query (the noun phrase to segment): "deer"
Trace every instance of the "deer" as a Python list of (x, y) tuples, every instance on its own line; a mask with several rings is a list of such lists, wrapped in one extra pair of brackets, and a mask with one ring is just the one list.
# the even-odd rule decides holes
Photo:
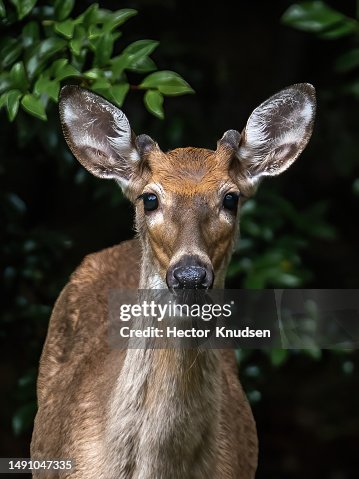
[(252, 411), (240, 382), (234, 351), (229, 349), (173, 348), (114, 349), (108, 345), (108, 292), (110, 288), (183, 290), (224, 288), (226, 271), (239, 235), (239, 214), (242, 203), (253, 194), (264, 177), (281, 174), (298, 158), (311, 137), (316, 108), (315, 91), (311, 84), (299, 83), (283, 89), (259, 105), (250, 115), (242, 133), (228, 129), (217, 143), (216, 150), (190, 147), (163, 152), (149, 135), (135, 135), (125, 114), (104, 98), (79, 86), (64, 86), (60, 94), (60, 117), (65, 138), (73, 154), (84, 167), (96, 177), (115, 180), (135, 208), (136, 238), (87, 256), (73, 274), (57, 300), (52, 313), (40, 363), (37, 387), (38, 407), (31, 443), (31, 456), (35, 459), (67, 458), (74, 460), (75, 466), (71, 471), (35, 472), (33, 477), (68, 477), (80, 479), (251, 479), (255, 477), (258, 459), (258, 438)]

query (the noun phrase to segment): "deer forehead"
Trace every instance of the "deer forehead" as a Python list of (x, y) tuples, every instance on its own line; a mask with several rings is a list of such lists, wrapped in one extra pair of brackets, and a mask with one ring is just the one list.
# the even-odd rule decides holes
[(198, 148), (179, 148), (165, 153), (158, 151), (151, 154), (148, 160), (151, 171), (151, 182), (160, 185), (160, 192), (164, 194), (168, 192), (174, 193), (186, 197), (192, 197), (198, 195), (210, 195), (215, 194), (229, 183), (232, 184), (228, 174), (228, 164), (231, 156), (230, 154), (224, 155), (214, 151)]

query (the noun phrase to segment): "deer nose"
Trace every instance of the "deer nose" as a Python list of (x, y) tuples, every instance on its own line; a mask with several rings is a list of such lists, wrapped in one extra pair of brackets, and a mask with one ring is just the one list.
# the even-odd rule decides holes
[(211, 287), (213, 282), (213, 274), (211, 269), (200, 265), (176, 265), (168, 270), (167, 274), (166, 279), (168, 287), (172, 289), (206, 289)]
[(173, 274), (175, 278), (178, 282), (180, 288), (197, 288), (202, 286), (206, 277), (206, 271), (203, 267), (197, 266), (189, 266), (187, 267), (180, 267), (174, 270)]

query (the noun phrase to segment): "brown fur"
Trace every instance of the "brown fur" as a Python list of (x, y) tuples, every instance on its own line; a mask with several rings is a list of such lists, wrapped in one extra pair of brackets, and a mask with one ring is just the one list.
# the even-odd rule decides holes
[(144, 192), (153, 192), (146, 185), (160, 185), (163, 193), (160, 197), (162, 220), (148, 227), (141, 200), (137, 200), (136, 217), (137, 229), (145, 250), (151, 251), (152, 258), (159, 268), (161, 276), (165, 277), (172, 260), (185, 248), (199, 252), (211, 263), (216, 273), (217, 286), (220, 287), (237, 236), (238, 224), (229, 214), (230, 221), (226, 221), (220, 214), (224, 192), (235, 191), (248, 195), (255, 190), (244, 179), (235, 175), (232, 166), (233, 150), (221, 144), (216, 151), (196, 148), (180, 148), (164, 153), (156, 146), (146, 156), (145, 163), (150, 173), (146, 178), (146, 184), (142, 184), (140, 190), (136, 191), (136, 196)]
[(220, 145), (216, 151), (206, 149), (189, 147), (185, 148), (178, 148), (165, 153), (157, 149), (151, 152), (147, 159), (151, 173), (151, 179), (146, 181), (150, 182), (160, 183), (166, 191), (191, 197), (200, 194), (208, 194), (209, 191), (218, 191), (218, 185), (227, 182), (238, 184), (238, 180), (241, 192), (248, 194), (253, 193), (253, 190), (244, 179), (241, 182), (237, 174), (232, 178), (232, 171), (231, 164), (234, 154), (233, 149), (229, 148), (224, 145)]
[[(116, 474), (107, 463), (107, 452), (102, 447), (106, 424), (104, 420), (114, 385), (125, 360), (126, 351), (109, 349), (107, 342), (107, 295), (110, 288), (134, 288), (138, 287), (140, 254), (138, 242), (133, 240), (87, 257), (75, 272), (56, 303), (41, 360), (38, 385), (39, 410), (36, 418), (32, 444), (32, 458), (73, 458), (78, 465), (77, 472), (70, 475), (42, 474), (38, 477), (55, 477), (125, 479), (135, 477), (135, 464), (128, 468), (128, 473)], [(218, 360), (220, 400), (215, 406), (218, 410), (218, 431), (215, 439), (216, 447), (212, 454), (211, 475), (203, 475), (200, 468), (195, 472), (186, 475), (160, 476), (164, 479), (177, 478), (249, 479), (254, 477), (257, 459), (257, 442), (255, 426), (251, 411), (237, 378), (237, 370), (233, 351), (221, 351)], [(179, 386), (176, 390), (179, 395), (179, 403), (194, 395), (200, 384), (207, 353), (201, 353), (201, 358), (197, 358), (198, 352), (192, 351), (182, 355), (178, 350), (153, 350), (154, 374), (146, 395), (145, 408), (153, 404), (163, 395), (164, 383), (178, 377)], [(202, 449), (207, 443), (209, 435), (203, 437)], [(194, 459), (193, 467), (195, 471), (198, 460)], [(189, 416), (187, 422), (196, 419)]]
[[(234, 130), (227, 131), (218, 142), (216, 151), (192, 148), (182, 148), (165, 153), (146, 135), (135, 137), (123, 112), (95, 94), (74, 86), (66, 86), (61, 93), (60, 112), (65, 138), (76, 157), (95, 177), (116, 179), (127, 196), (136, 205), (136, 225), (139, 240), (124, 243), (86, 258), (62, 292), (54, 308), (40, 364), (38, 387), (39, 410), (36, 417), (31, 449), (33, 459), (73, 459), (77, 463), (75, 472), (35, 473), (35, 477), (67, 477), (81, 479), (254, 479), (257, 462), (257, 439), (255, 425), (250, 408), (238, 380), (233, 351), (139, 348), (111, 349), (108, 342), (108, 295), (111, 288), (157, 289), (169, 287), (182, 258), (189, 258), (202, 264), (208, 282), (200, 285), (208, 288), (214, 275), (213, 287), (223, 289), (225, 274), (238, 233), (238, 220), (235, 207), (224, 202), (225, 195), (251, 196), (262, 176), (275, 176), (290, 166), (303, 150), (311, 135), (315, 111), (315, 90), (310, 84), (297, 84), (282, 90), (253, 111), (242, 134)], [(148, 193), (157, 195), (157, 206), (145, 210), (144, 201)]]

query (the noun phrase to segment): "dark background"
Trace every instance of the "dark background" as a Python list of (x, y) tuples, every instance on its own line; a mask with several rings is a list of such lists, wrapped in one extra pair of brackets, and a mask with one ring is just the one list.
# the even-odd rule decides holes
[[(151, 38), (162, 42), (153, 57), (160, 69), (174, 70), (182, 75), (195, 90), (197, 94), (165, 99), (165, 121), (152, 117), (143, 107), (141, 94), (135, 91), (127, 98), (123, 107), (136, 133), (148, 133), (165, 149), (188, 145), (213, 148), (226, 129), (243, 129), (250, 113), (260, 102), (287, 85), (300, 82), (314, 83), (318, 97), (318, 114), (312, 140), (300, 159), (281, 177), (266, 180), (255, 200), (260, 213), (244, 221), (244, 240), (255, 237), (250, 249), (236, 255), (231, 271), (230, 286), (291, 287), (272, 277), (260, 283), (257, 276), (242, 268), (242, 259), (263, 258), (286, 239), (293, 245), (296, 264), (293, 274), (298, 280), (293, 286), (312, 288), (358, 288), (358, 187), (355, 181), (359, 176), (358, 101), (354, 94), (348, 94), (346, 86), (358, 78), (358, 73), (341, 74), (335, 68), (335, 60), (358, 42), (351, 36), (327, 42), (309, 33), (295, 30), (281, 23), (281, 16), (293, 1), (222, 1), (217, 3), (188, 1), (139, 0), (125, 2), (103, 1), (100, 6), (111, 9), (134, 7), (140, 12), (123, 27), (123, 46), (140, 38)], [(2, 317), (0, 325), (0, 455), (4, 457), (28, 457), (35, 402), (34, 387), (38, 362), (52, 305), (69, 276), (85, 255), (132, 237), (132, 209), (114, 184), (91, 177), (72, 158), (58, 132), (60, 127), (55, 109), (47, 125), (24, 114), (18, 127), (9, 124), (3, 110), (0, 117), (1, 259), (3, 282), (1, 289)], [(354, 351), (306, 351), (265, 353), (260, 351), (241, 353), (241, 378), (250, 398), (257, 423), (260, 445), (258, 478), (308, 478), (347, 479), (357, 477), (359, 428), (357, 406), (359, 397), (358, 354)], [(329, 1), (330, 5), (355, 18), (356, 5), (354, 1)], [(255, 236), (261, 221), (266, 223), (270, 233)], [(75, 8), (78, 14), (92, 2), (78, 1)]]

